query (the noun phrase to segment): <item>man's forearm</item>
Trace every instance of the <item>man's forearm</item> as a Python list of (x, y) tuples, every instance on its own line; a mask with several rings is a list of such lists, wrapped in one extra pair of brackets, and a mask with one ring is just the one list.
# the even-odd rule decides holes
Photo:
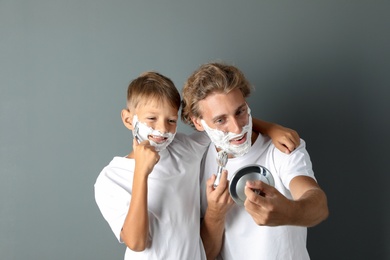
[(319, 188), (315, 188), (307, 191), (302, 195), (302, 197), (297, 200), (295, 204), (295, 212), (298, 214), (295, 214), (295, 225), (310, 227), (317, 225), (328, 217), (329, 211), (328, 213), (327, 201), (325, 193)]
[(291, 219), (292, 225), (304, 226), (309, 227), (317, 225), (328, 217), (328, 208), (326, 195), (314, 179), (303, 176), (299, 176), (292, 179), (290, 183), (290, 189), (295, 202), (292, 204)]
[(206, 213), (201, 225), (201, 229), (200, 233), (206, 254), (208, 260), (214, 260), (217, 256), (221, 250), (223, 241), (224, 225), (225, 219), (223, 218), (215, 219), (209, 216), (206, 210)]

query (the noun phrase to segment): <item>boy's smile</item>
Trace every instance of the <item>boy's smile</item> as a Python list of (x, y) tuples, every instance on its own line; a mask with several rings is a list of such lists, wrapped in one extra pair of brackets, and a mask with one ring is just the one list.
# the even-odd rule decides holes
[(164, 143), (168, 138), (166, 137), (154, 135), (148, 135), (148, 139), (155, 142), (159, 144)]

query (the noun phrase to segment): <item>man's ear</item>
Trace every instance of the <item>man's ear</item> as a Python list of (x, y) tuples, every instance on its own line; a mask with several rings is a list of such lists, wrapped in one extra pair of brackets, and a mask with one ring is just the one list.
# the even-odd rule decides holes
[(129, 109), (123, 109), (121, 112), (121, 116), (123, 124), (130, 130), (133, 130), (132, 119), (133, 119), (133, 115), (130, 111)]
[(204, 128), (202, 124), (201, 123), (201, 118), (197, 117), (191, 117), (191, 121), (192, 121), (195, 127), (198, 131), (204, 131)]

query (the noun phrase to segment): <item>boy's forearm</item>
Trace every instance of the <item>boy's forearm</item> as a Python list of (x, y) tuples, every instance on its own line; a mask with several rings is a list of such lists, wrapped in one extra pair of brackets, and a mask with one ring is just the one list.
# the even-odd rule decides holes
[(268, 122), (264, 121), (253, 117), (252, 119), (253, 127), (254, 131), (260, 133), (264, 135), (269, 135), (269, 132), (270, 128), (275, 124)]
[(149, 225), (147, 205), (147, 175), (146, 180), (144, 176), (139, 179), (135, 176), (133, 183), (133, 191), (131, 200), (129, 210), (124, 223), (121, 233), (121, 237), (127, 247), (128, 247), (134, 251), (142, 251), (146, 248), (148, 239), (149, 229)]

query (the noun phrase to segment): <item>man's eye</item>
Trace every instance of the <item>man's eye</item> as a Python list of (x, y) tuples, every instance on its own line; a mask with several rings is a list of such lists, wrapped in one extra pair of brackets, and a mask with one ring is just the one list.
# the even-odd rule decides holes
[(237, 115), (241, 115), (246, 114), (246, 110), (247, 112), (246, 108), (244, 108), (240, 109), (238, 112), (237, 110)]
[(218, 119), (213, 122), (216, 124), (223, 124), (224, 122), (224, 120), (222, 119)]
[(238, 116), (242, 116), (248, 114), (247, 110), (245, 109), (247, 108), (243, 108), (243, 109), (238, 110), (236, 115)]

